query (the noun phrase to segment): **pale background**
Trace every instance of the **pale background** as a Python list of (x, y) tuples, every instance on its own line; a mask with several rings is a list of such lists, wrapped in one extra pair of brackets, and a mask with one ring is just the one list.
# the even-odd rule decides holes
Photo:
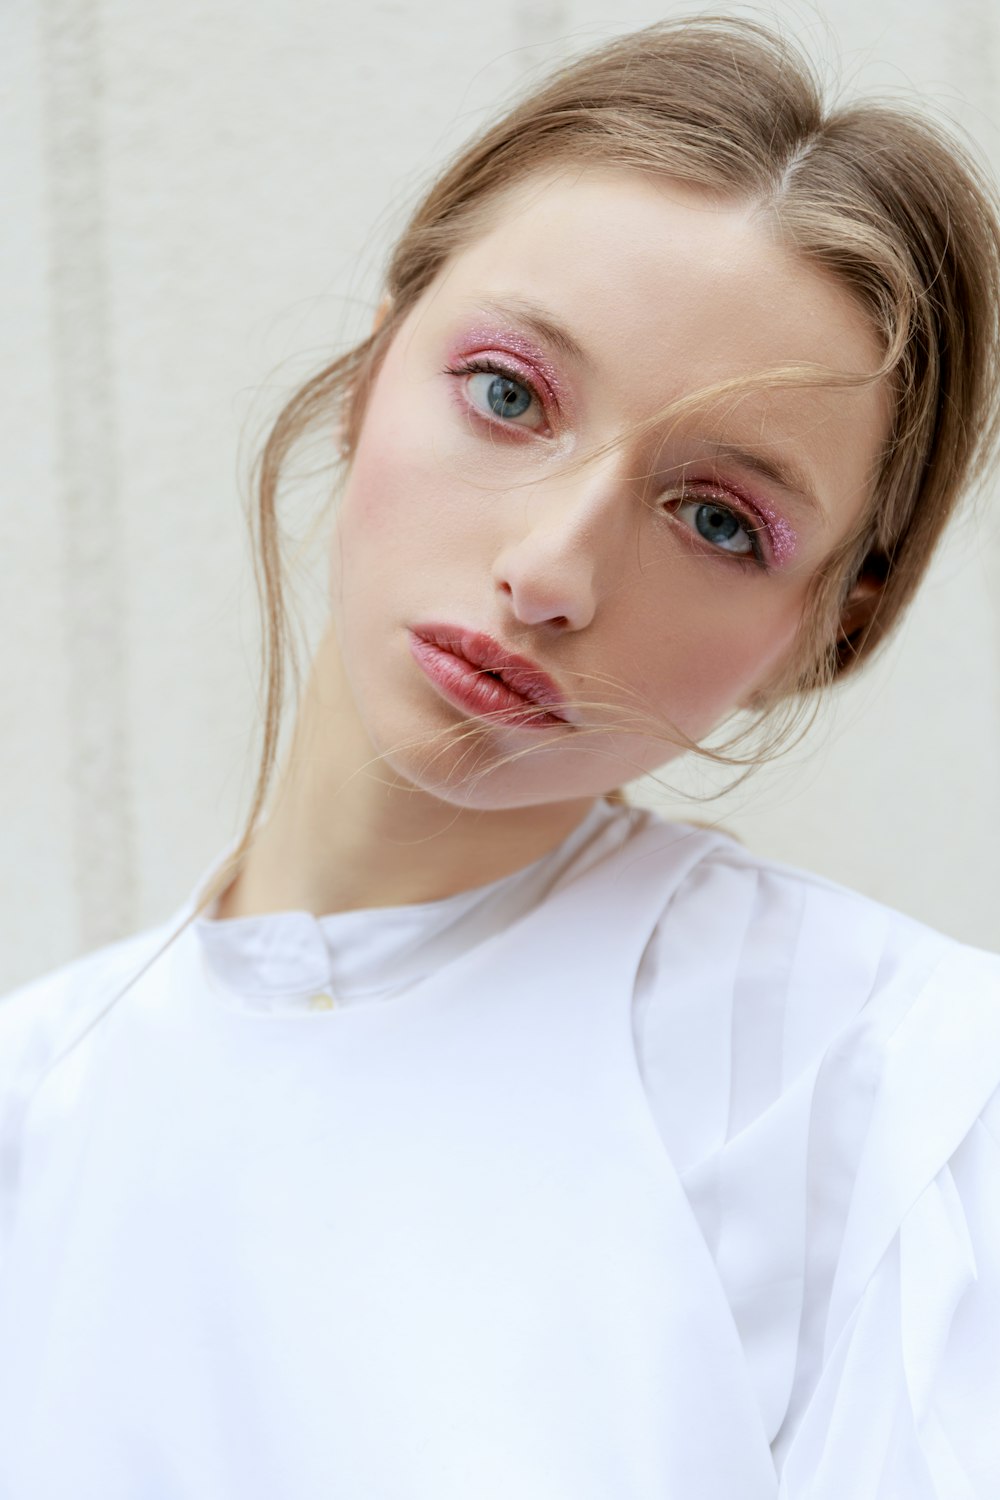
[[(0, 495), (0, 933), (0, 989), (171, 914), (242, 821), (256, 748), (256, 618), (241, 501), (246, 460), (283, 397), (369, 317), (381, 250), (427, 174), (512, 90), (567, 53), (673, 11), (628, 0), (515, 0), (495, 5), (447, 0), (0, 0), (2, 491)], [(989, 494), (954, 534), (898, 643), (823, 722), (793, 762), (698, 815), (719, 817), (756, 849), (833, 876), (978, 945), (1000, 949), (1000, 506)], [(777, 12), (837, 68), (845, 87), (922, 93), (930, 107), (961, 123), (996, 166), (1000, 161), (1000, 13), (993, 0), (828, 0), (820, 6), (781, 5)], [(319, 618), (320, 586), (304, 597), (307, 618)]]

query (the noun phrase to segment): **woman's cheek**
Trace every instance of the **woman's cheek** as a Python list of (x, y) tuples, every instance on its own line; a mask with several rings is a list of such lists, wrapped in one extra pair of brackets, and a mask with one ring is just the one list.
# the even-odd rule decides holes
[(375, 384), (364, 419), (343, 500), (345, 518), (352, 530), (383, 546), (398, 543), (426, 547), (430, 539), (428, 526), (460, 503), (455, 491), (461, 489), (453, 474), (454, 419), (432, 382), (424, 380), (399, 393), (395, 390), (394, 367), (389, 366)]
[[(759, 595), (750, 607), (691, 612), (686, 620), (674, 619), (665, 634), (664, 648), (649, 665), (644, 696), (661, 703), (665, 714), (695, 739), (704, 736), (772, 674), (794, 644), (799, 613), (782, 600), (781, 607), (761, 608)], [(744, 607), (751, 602), (744, 596)]]

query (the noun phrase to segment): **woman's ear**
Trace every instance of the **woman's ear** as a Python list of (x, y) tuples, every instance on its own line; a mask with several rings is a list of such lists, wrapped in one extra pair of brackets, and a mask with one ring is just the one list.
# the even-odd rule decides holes
[(837, 647), (838, 656), (843, 660), (849, 659), (862, 639), (867, 635), (880, 606), (888, 573), (888, 564), (884, 558), (876, 554), (869, 554), (856, 581), (847, 596), (841, 610)]
[[(885, 557), (872, 553), (867, 557), (858, 577), (848, 594), (841, 608), (836, 643), (836, 653), (842, 665), (848, 664), (853, 658), (876, 617), (880, 606), (889, 569)], [(759, 686), (747, 697), (737, 703), (739, 711), (762, 712), (767, 709), (775, 683)]]

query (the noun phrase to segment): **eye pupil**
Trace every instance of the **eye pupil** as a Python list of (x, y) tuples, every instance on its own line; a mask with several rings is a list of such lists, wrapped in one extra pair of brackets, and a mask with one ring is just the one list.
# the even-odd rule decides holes
[(491, 408), (495, 414), (509, 418), (521, 415), (530, 407), (532, 398), (530, 392), (518, 383), (506, 377), (495, 376), (490, 383), (487, 393), (487, 399)]
[(700, 533), (707, 540), (717, 543), (731, 542), (741, 529), (740, 521), (730, 512), (710, 504), (704, 504), (699, 506), (695, 516), (695, 523)]

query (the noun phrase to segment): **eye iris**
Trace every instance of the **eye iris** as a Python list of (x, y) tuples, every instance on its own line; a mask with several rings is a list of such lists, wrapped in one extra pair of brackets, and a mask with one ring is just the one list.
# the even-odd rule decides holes
[(496, 376), (490, 382), (487, 392), (487, 400), (493, 412), (497, 415), (509, 418), (521, 415), (530, 407), (532, 398), (530, 392), (518, 383), (506, 377)]
[(695, 517), (695, 523), (700, 533), (704, 538), (717, 544), (731, 542), (741, 530), (741, 525), (736, 516), (730, 512), (711, 504), (704, 504), (698, 507)]

